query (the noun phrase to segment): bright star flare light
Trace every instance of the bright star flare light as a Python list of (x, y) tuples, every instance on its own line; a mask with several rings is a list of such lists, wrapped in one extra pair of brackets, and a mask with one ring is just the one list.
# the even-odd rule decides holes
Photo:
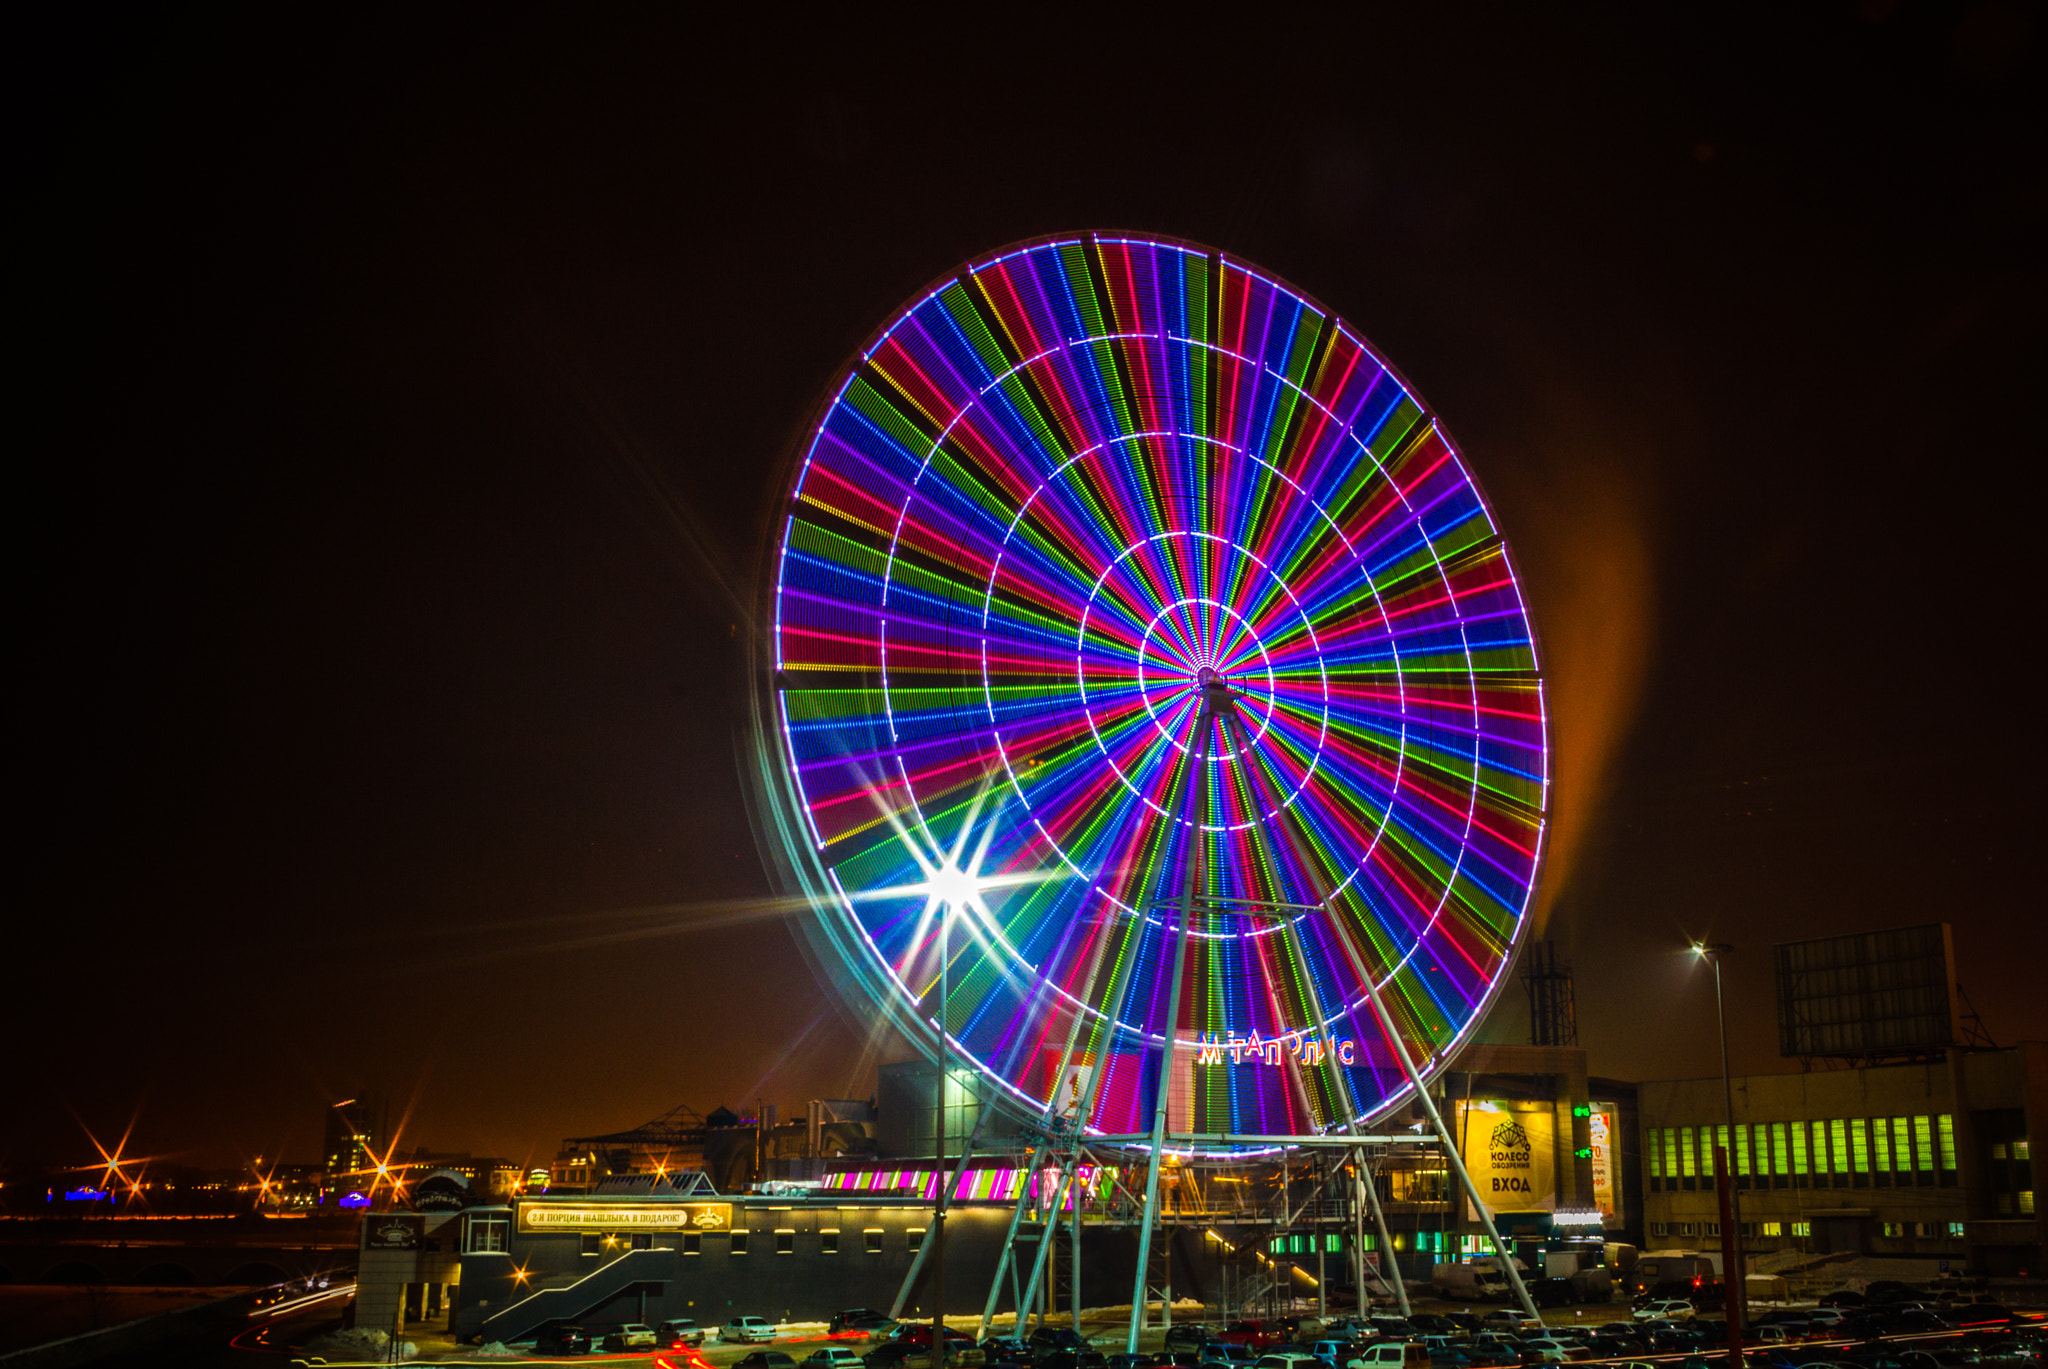
[[(1173, 1131), (1299, 1134), (1379, 1121), (1411, 1091), (1395, 1049), (1433, 1075), (1486, 1015), (1527, 925), (1548, 809), (1547, 723), (1531, 622), (1503, 539), (1460, 453), (1434, 414), (1360, 334), (1295, 289), (1233, 257), (1178, 241), (1089, 235), (1022, 243), (946, 277), (892, 318), (840, 375), (793, 460), (772, 558), (757, 723), (770, 847), (816, 910), (806, 929), (835, 977), (934, 1050), (935, 919), (957, 909), (973, 936), (953, 935), (945, 1033), (1013, 1112), (1042, 1117), (1072, 1063), (1098, 1074), (1085, 1127), (1102, 1135), (1146, 1131), (1163, 1063)], [(1226, 682), (1243, 725), (1215, 734), (1205, 773), (1193, 778), (1203, 670)], [(1199, 894), (1184, 962), (1175, 959), (1184, 874), (1199, 851)], [(1367, 1002), (1368, 979), (1394, 1019), (1390, 1038)], [(1183, 981), (1178, 1019), (1164, 1021), (1173, 976)]]

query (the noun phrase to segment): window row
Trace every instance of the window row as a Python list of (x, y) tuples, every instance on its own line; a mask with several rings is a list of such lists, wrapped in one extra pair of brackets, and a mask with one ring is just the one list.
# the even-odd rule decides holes
[[(847, 1233), (848, 1245), (842, 1248), (842, 1232), (834, 1227), (815, 1231), (819, 1254), (836, 1255), (844, 1248), (851, 1248), (851, 1233)], [(859, 1232), (861, 1253), (875, 1255), (883, 1253), (885, 1230), (880, 1228), (867, 1228)], [(737, 1256), (751, 1253), (750, 1231), (736, 1229), (723, 1234), (728, 1254)], [(778, 1229), (766, 1234), (772, 1235), (774, 1253), (778, 1255), (795, 1254), (797, 1233), (792, 1229)], [(703, 1233), (683, 1233), (679, 1252), (686, 1257), (703, 1254)], [(925, 1234), (924, 1228), (905, 1228), (905, 1250), (914, 1253), (921, 1248)]]
[(1949, 1114), (1737, 1124), (1732, 1130), (1726, 1125), (1645, 1129), (1645, 1165), (1651, 1192), (1711, 1189), (1714, 1185), (1716, 1147), (1728, 1149), (1736, 1188), (1840, 1188), (1954, 1186), (1957, 1181), (1953, 1117)]

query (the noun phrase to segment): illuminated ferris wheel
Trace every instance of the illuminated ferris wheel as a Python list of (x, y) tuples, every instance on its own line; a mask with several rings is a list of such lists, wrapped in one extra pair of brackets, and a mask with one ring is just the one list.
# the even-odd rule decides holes
[(1527, 918), (1544, 833), (1548, 780), (1545, 708), (1529, 616), (1502, 537), (1458, 450), (1419, 396), (1359, 334), (1296, 289), (1228, 255), (1178, 241), (1094, 235), (1025, 242), (962, 269), (904, 307), (847, 366), (795, 461), (774, 560), (772, 654), (762, 698), (762, 759), (781, 847), (819, 912), (813, 935), (838, 975), (917, 1038), (978, 1072), (981, 1092), (1022, 1117), (1107, 1138), (1221, 1152), (1370, 1126), (1402, 1106), (1476, 1027), (1499, 992)]

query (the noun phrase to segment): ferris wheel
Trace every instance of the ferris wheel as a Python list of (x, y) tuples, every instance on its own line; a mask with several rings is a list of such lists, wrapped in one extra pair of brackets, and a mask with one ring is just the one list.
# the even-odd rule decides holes
[(1086, 235), (1020, 243), (960, 270), (902, 308), (844, 369), (794, 461), (773, 561), (772, 661), (763, 672), (761, 758), (782, 854), (817, 909), (813, 938), (836, 975), (926, 1046), (974, 1069), (982, 1096), (1025, 1118), (1099, 1137), (1220, 1153), (1371, 1126), (1403, 1107), (1476, 1028), (1499, 992), (1525, 925), (1540, 858), (1548, 796), (1547, 721), (1531, 623), (1504, 540), (1461, 455), (1427, 405), (1362, 336), (1300, 291), (1230, 255), (1171, 239)]

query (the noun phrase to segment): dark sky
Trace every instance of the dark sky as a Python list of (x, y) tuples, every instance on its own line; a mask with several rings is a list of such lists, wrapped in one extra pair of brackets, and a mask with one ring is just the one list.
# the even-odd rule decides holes
[[(562, 1134), (624, 1127), (667, 1109), (869, 1091), (863, 1034), (828, 1003), (777, 914), (743, 804), (746, 612), (781, 459), (840, 363), (904, 299), (972, 255), (1046, 231), (1117, 227), (1193, 237), (1290, 278), (1372, 337), (1442, 413), (1490, 493), (1529, 578), (1557, 717), (1557, 815), (1542, 901), (1576, 984), (1596, 1072), (1666, 1078), (1716, 1070), (1710, 989), (1678, 952), (1691, 934), (1728, 939), (1735, 1067), (1775, 1070), (1770, 943), (1944, 918), (1953, 924), (1963, 986), (1997, 1040), (2048, 1036), (2039, 876), (2038, 511), (2043, 294), (2042, 7), (1863, 3), (1680, 15), (1671, 6), (1412, 8), (1429, 19), (1253, 6), (1215, 21), (1177, 6), (1122, 25), (1071, 11), (903, 22), (850, 6), (715, 31), (684, 7), (606, 11), (76, 10), (8, 43), (11, 166), (13, 778), (1, 1155), (62, 1158), (136, 1117), (139, 1148), (196, 1160), (314, 1152), (326, 1103), (372, 1089), (413, 1110), (407, 1139), (545, 1160)], [(1518, 989), (1492, 1031), (1522, 1039)]]

